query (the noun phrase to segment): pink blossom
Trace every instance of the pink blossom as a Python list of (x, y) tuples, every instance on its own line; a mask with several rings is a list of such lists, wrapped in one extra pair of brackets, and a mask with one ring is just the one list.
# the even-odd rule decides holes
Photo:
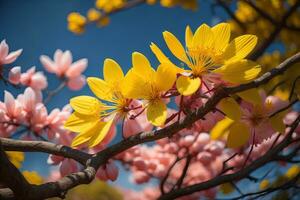
[[(130, 119), (130, 117), (126, 117), (124, 121), (123, 130), (123, 136), (126, 138), (130, 136), (134, 135), (143, 131), (151, 131), (153, 127), (148, 121), (146, 115), (144, 111), (143, 113), (133, 119)], [(127, 116), (133, 116), (137, 115), (142, 111), (142, 102), (137, 100), (133, 100), (130, 104), (129, 106), (134, 108), (141, 107), (141, 108), (135, 109), (130, 111)]]
[(36, 90), (41, 90), (45, 89), (48, 85), (47, 79), (46, 79), (45, 75), (41, 72), (36, 72), (35, 67), (33, 66), (24, 73), (21, 74), (20, 80), (21, 84), (32, 88)]
[(85, 76), (81, 75), (86, 68), (88, 63), (87, 59), (81, 59), (73, 63), (72, 62), (73, 60), (71, 52), (67, 50), (67, 51), (64, 52), (59, 49), (55, 51), (54, 55), (54, 59), (52, 61), (48, 56), (44, 55), (40, 56), (40, 60), (45, 69), (49, 72), (52, 73), (61, 78), (66, 78), (67, 84), (68, 87), (73, 90), (78, 90), (82, 88), (85, 84)]
[(22, 49), (20, 49), (16, 51), (10, 52), (9, 54), (9, 47), (6, 42), (7, 41), (3, 40), (2, 41), (0, 44), (0, 65), (9, 64), (13, 62), (19, 57), (22, 52)]
[(18, 128), (24, 126), (28, 129), (32, 131), (37, 135), (45, 134), (46, 133), (49, 139), (56, 139), (62, 143), (68, 145), (70, 145), (73, 135), (71, 134), (63, 128), (63, 124), (70, 114), (71, 110), (69, 106), (65, 106), (62, 110), (54, 109), (48, 116), (48, 112), (45, 106), (42, 102), (42, 96), (40, 91), (33, 90), (31, 87), (25, 89), (24, 94), (19, 94), (17, 98), (14, 98), (10, 92), (6, 91), (4, 93), (4, 102), (0, 102), (0, 128), (2, 136), (7, 137)]
[[(270, 121), (270, 116), (278, 110), (279, 110), (284, 107), (289, 103), (285, 101), (283, 101), (279, 98), (274, 96), (268, 96), (268, 98), (262, 90), (260, 94), (261, 98), (261, 104), (255, 105), (249, 103), (244, 101), (241, 103), (242, 113), (241, 121), (248, 125), (250, 127), (250, 131), (253, 136), (255, 135), (254, 145), (261, 142), (265, 139), (270, 137), (273, 133), (277, 132)], [(252, 138), (254, 137), (251, 137), (251, 144), (252, 142)]]

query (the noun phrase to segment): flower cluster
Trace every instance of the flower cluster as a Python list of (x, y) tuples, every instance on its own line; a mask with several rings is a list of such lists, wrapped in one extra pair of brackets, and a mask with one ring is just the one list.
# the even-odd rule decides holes
[[(235, 38), (230, 43), (230, 24), (222, 23), (212, 27), (205, 24), (199, 27), (194, 34), (188, 26), (186, 30), (186, 50), (174, 35), (169, 32), (164, 32), (163, 35), (169, 49), (180, 61), (185, 63), (190, 69), (188, 70), (178, 67), (152, 42), (151, 49), (160, 62), (156, 70), (151, 65), (146, 56), (138, 52), (132, 53), (132, 67), (125, 75), (117, 62), (112, 59), (105, 59), (103, 69), (104, 79), (92, 77), (87, 78), (87, 82), (90, 88), (97, 98), (88, 96), (79, 96), (70, 100), (70, 104), (75, 111), (70, 117), (65, 124), (65, 128), (75, 132), (79, 133), (73, 142), (73, 146), (77, 146), (83, 143), (87, 143), (91, 147), (100, 143), (105, 137), (110, 127), (119, 121), (123, 121), (122, 123), (135, 120), (145, 114), (149, 123), (158, 127), (162, 127), (168, 122), (172, 120), (168, 113), (167, 104), (172, 101), (172, 97), (180, 97), (178, 104), (179, 109), (173, 113), (173, 119), (176, 114), (178, 119), (196, 107), (205, 103), (205, 98), (200, 98), (203, 96), (212, 95), (216, 87), (231, 85), (235, 85), (248, 82), (254, 79), (260, 73), (260, 66), (254, 62), (244, 59), (256, 45), (256, 37), (252, 35), (245, 35)], [(224, 101), (223, 109), (226, 114), (231, 112), (227, 109), (228, 103)], [(242, 98), (249, 99), (249, 94), (240, 94)], [(232, 99), (229, 104), (240, 106)], [(132, 111), (140, 110), (136, 115), (132, 115)], [(184, 103), (190, 105), (184, 107)], [(190, 107), (194, 104), (194, 108)]]
[(53, 73), (58, 77), (64, 81), (68, 87), (72, 90), (80, 90), (85, 84), (85, 76), (81, 74), (84, 72), (88, 64), (88, 60), (84, 58), (72, 63), (73, 61), (72, 55), (70, 51), (67, 51), (63, 52), (63, 51), (59, 49), (55, 51), (54, 55), (54, 59), (52, 61), (48, 56), (44, 55), (40, 56), (40, 60), (44, 67), (49, 73)]
[(142, 0), (138, 1), (132, 0), (95, 0), (95, 8), (91, 8), (87, 11), (86, 16), (82, 15), (77, 12), (71, 12), (67, 18), (69, 31), (75, 34), (80, 34), (84, 33), (86, 25), (94, 22), (97, 26), (102, 27), (107, 26), (110, 22), (110, 15), (120, 10), (125, 9), (136, 6), (136, 5), (146, 3), (149, 5), (153, 5), (159, 2), (161, 6), (169, 8), (177, 6), (180, 6), (186, 9), (195, 10), (197, 9), (198, 3), (196, 0), (145, 0), (147, 1)]
[[(277, 24), (273, 22), (279, 22), (283, 19), (284, 15), (296, 2), (292, 0), (275, 0), (273, 1), (265, 0), (252, 2), (253, 6), (249, 2), (243, 1), (237, 1), (237, 8), (234, 13), (238, 21), (245, 25), (242, 27), (232, 19), (228, 21), (231, 25), (234, 35), (238, 35), (245, 32), (255, 34), (256, 34), (261, 42), (268, 39), (273, 32), (269, 30), (274, 30)], [(299, 51), (300, 44), (298, 39), (298, 32), (293, 29), (299, 27), (300, 23), (300, 13), (298, 9), (286, 20), (287, 27), (282, 28), (276, 39), (276, 43), (280, 44), (281, 48), (275, 48), (275, 51), (271, 50), (260, 57), (258, 61), (263, 67), (261, 71), (266, 72), (272, 69), (272, 67), (280, 63), (285, 59)], [(299, 76), (299, 67), (294, 67), (288, 70), (283, 76), (278, 76), (267, 84), (265, 88), (272, 90), (275, 84), (279, 86), (274, 91), (276, 95), (280, 95), (282, 98), (287, 99), (289, 91), (293, 84), (293, 80)], [(269, 21), (270, 17), (273, 21)], [(280, 50), (284, 48), (284, 52)], [(260, 13), (259, 11), (263, 12), (264, 14)]]
[(4, 102), (0, 102), (0, 133), (1, 137), (8, 137), (12, 134), (18, 129), (22, 127), (23, 128), (22, 133), (28, 133), (27, 138), (29, 138), (33, 135), (28, 134), (31, 132), (37, 137), (42, 136), (45, 132), (49, 139), (53, 139), (55, 137), (60, 137), (63, 135), (68, 134), (68, 131), (63, 128), (63, 124), (66, 119), (70, 115), (71, 109), (67, 106), (62, 109), (63, 110), (55, 109), (48, 114), (47, 108), (45, 106), (42, 101), (42, 96), (39, 91), (35, 91), (29, 87), (25, 89), (24, 94), (19, 94), (15, 99), (10, 92), (6, 91), (4, 93)]

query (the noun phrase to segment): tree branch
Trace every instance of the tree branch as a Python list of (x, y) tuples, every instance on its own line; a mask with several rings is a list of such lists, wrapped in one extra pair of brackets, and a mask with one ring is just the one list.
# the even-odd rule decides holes
[(42, 152), (56, 155), (65, 157), (66, 158), (71, 158), (75, 160), (84, 165), (85, 165), (86, 161), (91, 157), (91, 155), (82, 151), (66, 146), (43, 141), (24, 141), (5, 138), (0, 138), (0, 140), (5, 151), (12, 151), (33, 152)]

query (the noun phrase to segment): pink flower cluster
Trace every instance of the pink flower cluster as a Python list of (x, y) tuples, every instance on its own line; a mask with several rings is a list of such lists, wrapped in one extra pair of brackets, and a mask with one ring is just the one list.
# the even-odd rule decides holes
[(66, 51), (64, 52), (59, 49), (55, 51), (54, 55), (54, 59), (52, 61), (48, 56), (44, 55), (40, 56), (40, 60), (46, 70), (50, 73), (54, 73), (58, 77), (64, 80), (69, 88), (73, 90), (78, 90), (82, 88), (85, 84), (85, 76), (82, 75), (82, 73), (86, 68), (88, 63), (87, 59), (81, 59), (73, 63), (72, 62), (73, 60), (72, 55), (70, 51)]
[(0, 137), (9, 137), (19, 128), (23, 128), (26, 130), (23, 132), (32, 132), (36, 136), (42, 135), (45, 132), (50, 140), (56, 138), (69, 133), (63, 128), (63, 124), (70, 114), (71, 110), (69, 106), (64, 107), (63, 110), (55, 109), (48, 114), (47, 109), (42, 102), (42, 96), (40, 92), (29, 87), (25, 89), (24, 94), (19, 94), (16, 99), (9, 91), (5, 91), (4, 98), (4, 102), (0, 102)]
[[(209, 134), (190, 130), (184, 130), (172, 137), (172, 139), (164, 139), (158, 140), (156, 144), (152, 146), (142, 145), (134, 147), (116, 157), (119, 160), (125, 165), (127, 165), (132, 173), (132, 181), (138, 184), (147, 183), (152, 178), (162, 180), (167, 176), (164, 187), (165, 192), (171, 190), (173, 186), (177, 184), (183, 170), (187, 162), (189, 162), (189, 167), (182, 182), (183, 187), (208, 180), (216, 176), (221, 172), (223, 165), (223, 161), (228, 155), (222, 151), (225, 147), (224, 142), (211, 140)], [(201, 196), (212, 197), (216, 194), (216, 190), (210, 190), (189, 196), (187, 199), (197, 199)], [(144, 198), (135, 198), (138, 199), (156, 199), (160, 194), (160, 190), (157, 188), (152, 188), (152, 195), (144, 194)], [(190, 161), (187, 160), (190, 156)]]

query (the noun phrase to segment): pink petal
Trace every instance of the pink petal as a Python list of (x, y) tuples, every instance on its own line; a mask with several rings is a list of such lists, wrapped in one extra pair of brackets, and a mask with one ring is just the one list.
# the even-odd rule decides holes
[(15, 107), (15, 100), (11, 93), (7, 91), (4, 91), (4, 101), (8, 115), (13, 116), (14, 111)]
[(41, 90), (45, 89), (48, 85), (47, 80), (43, 73), (42, 72), (38, 72), (36, 73), (31, 77), (31, 81), (30, 86), (35, 89), (37, 90)]
[(62, 50), (58, 49), (57, 49), (54, 54), (54, 61), (55, 63), (59, 63), (63, 54)]
[(85, 81), (85, 76), (81, 75), (82, 76), (75, 77), (68, 80), (67, 86), (72, 90), (79, 90), (84, 86), (86, 82)]
[(71, 67), (67, 69), (66, 76), (70, 78), (76, 77), (80, 75), (81, 75), (82, 72), (86, 69), (88, 62), (88, 60), (86, 59), (81, 59), (77, 61), (70, 66)]
[(19, 84), (21, 76), (21, 67), (19, 66), (15, 66), (17, 67), (13, 67), (10, 71), (9, 74), (9, 79), (8, 77), (9, 82), (16, 85)]
[(58, 64), (58, 69), (60, 73), (60, 74), (64, 74), (69, 67), (71, 66), (72, 62), (72, 55), (70, 51), (68, 50), (64, 52), (61, 58), (59, 63)]
[[(9, 49), (8, 45), (7, 45), (5, 40), (3, 40), (0, 44), (0, 62), (4, 61), (6, 57), (8, 54)], [(5, 63), (0, 63), (3, 64)]]
[(24, 96), (24, 105), (23, 105), (25, 110), (28, 112), (32, 111), (34, 108), (36, 104), (36, 95), (32, 88), (29, 87), (25, 89)]
[(107, 177), (112, 181), (115, 181), (117, 179), (119, 172), (118, 167), (112, 162), (106, 165), (106, 173)]
[(19, 57), (22, 52), (22, 49), (19, 49), (19, 50), (9, 53), (9, 55), (5, 58), (4, 63), (5, 64), (9, 64), (13, 62)]
[(56, 73), (57, 68), (56, 67), (52, 60), (47, 56), (45, 55), (41, 55), (40, 57), (40, 61), (45, 69), (49, 72), (52, 73)]

